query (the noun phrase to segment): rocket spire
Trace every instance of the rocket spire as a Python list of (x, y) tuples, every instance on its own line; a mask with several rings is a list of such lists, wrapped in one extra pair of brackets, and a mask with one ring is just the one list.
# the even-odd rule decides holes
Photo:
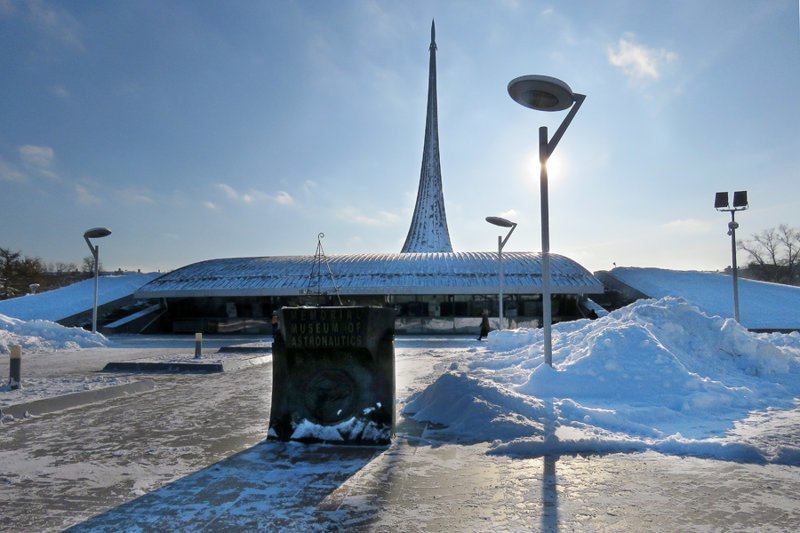
[(440, 163), (438, 131), (437, 96), (436, 85), (436, 62), (435, 21), (432, 21), (431, 32), (427, 110), (426, 123), (420, 179), (416, 203), (409, 231), (401, 253), (438, 252), (453, 252), (446, 219)]

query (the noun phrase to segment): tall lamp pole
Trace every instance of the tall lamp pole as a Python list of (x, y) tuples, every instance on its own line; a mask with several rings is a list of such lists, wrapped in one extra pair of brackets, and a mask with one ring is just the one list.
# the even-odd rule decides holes
[(747, 191), (735, 191), (733, 199), (733, 208), (729, 204), (729, 199), (728, 192), (717, 192), (715, 196), (715, 208), (719, 211), (726, 211), (731, 213), (731, 220), (728, 224), (728, 234), (731, 238), (732, 268), (734, 311), (735, 321), (740, 322), (739, 294), (738, 287), (738, 272), (736, 252), (736, 229), (740, 226), (735, 220), (735, 212), (748, 209)]
[(490, 216), (485, 219), (488, 223), (501, 227), (510, 228), (510, 229), (505, 238), (498, 236), (498, 252), (499, 274), (499, 317), (501, 326), (501, 330), (505, 328), (503, 309), (504, 303), (504, 272), (502, 258), (502, 251), (511, 235), (517, 226), (517, 223), (512, 222), (504, 218)]
[(97, 313), (98, 291), (99, 269), (99, 245), (93, 245), (90, 239), (101, 238), (105, 237), (111, 234), (111, 230), (104, 227), (98, 227), (87, 230), (83, 235), (85, 240), (91, 251), (94, 261), (94, 283), (93, 298), (92, 321), (92, 333), (96, 333), (97, 329)]
[(541, 203), (542, 262), (542, 287), (544, 342), (545, 363), (552, 367), (552, 348), (551, 331), (552, 315), (549, 228), (549, 214), (547, 162), (585, 99), (585, 95), (574, 93), (566, 83), (556, 78), (538, 75), (528, 75), (516, 78), (509, 83), (507, 90), (512, 99), (524, 107), (542, 111), (558, 111), (570, 109), (568, 113), (552, 137), (548, 141), (548, 128), (543, 126), (539, 128), (540, 193)]

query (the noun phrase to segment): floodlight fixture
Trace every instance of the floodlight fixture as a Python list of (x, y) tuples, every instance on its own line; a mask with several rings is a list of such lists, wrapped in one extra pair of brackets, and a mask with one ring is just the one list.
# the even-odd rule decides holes
[(737, 211), (746, 210), (749, 206), (747, 196), (747, 191), (737, 191), (733, 193), (733, 205), (731, 208), (729, 201), (729, 192), (717, 192), (715, 196), (714, 208), (720, 211)]
[(735, 191), (733, 198), (733, 204), (734, 208), (746, 209), (748, 206), (747, 191)]
[(499, 318), (502, 330), (505, 327), (503, 309), (504, 291), (504, 273), (502, 257), (502, 251), (511, 235), (517, 226), (517, 223), (513, 222), (501, 217), (490, 216), (485, 218), (487, 222), (493, 225), (510, 229), (505, 238), (498, 236), (498, 258), (499, 280)]
[(717, 209), (726, 209), (729, 207), (729, 203), (728, 192), (717, 192), (715, 196), (715, 200), (714, 207)]
[(91, 239), (107, 237), (112, 233), (110, 229), (103, 227), (96, 227), (88, 229), (84, 232), (83, 236), (92, 254), (94, 261), (94, 282), (93, 297), (92, 320), (92, 333), (96, 333), (97, 329), (97, 310), (98, 292), (99, 270), (99, 245), (92, 244)]
[(560, 111), (569, 109), (568, 113), (552, 137), (548, 139), (548, 127), (539, 127), (540, 194), (541, 208), (542, 248), (542, 284), (544, 347), (545, 364), (552, 366), (552, 336), (551, 332), (552, 316), (549, 229), (549, 214), (547, 162), (585, 99), (585, 95), (573, 92), (569, 85), (561, 80), (549, 76), (535, 75), (528, 75), (514, 78), (506, 87), (511, 98), (522, 106), (539, 111)]

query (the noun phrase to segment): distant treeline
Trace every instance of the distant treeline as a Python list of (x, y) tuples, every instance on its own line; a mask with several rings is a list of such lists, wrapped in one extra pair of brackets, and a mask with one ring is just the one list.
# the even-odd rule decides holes
[(94, 270), (93, 258), (89, 256), (85, 258), (80, 268), (74, 263), (45, 263), (41, 258), (35, 257), (23, 256), (22, 252), (0, 247), (0, 300), (21, 296), (29, 293), (54, 289), (74, 283), (90, 277)]

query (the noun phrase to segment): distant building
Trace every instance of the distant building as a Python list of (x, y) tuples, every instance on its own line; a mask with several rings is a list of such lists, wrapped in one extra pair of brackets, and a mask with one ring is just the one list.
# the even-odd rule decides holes
[[(316, 256), (266, 257), (209, 260), (184, 267), (164, 275), (146, 284), (135, 293), (135, 298), (161, 301), (162, 309), (159, 319), (148, 322), (149, 331), (231, 333), (269, 333), (271, 312), (283, 306), (308, 305), (372, 305), (393, 307), (397, 314), (397, 332), (476, 332), (484, 309), (494, 316), (494, 327), (499, 326), (498, 297), (500, 286), (497, 254), (486, 252), (453, 252), (446, 218), (439, 153), (436, 81), (436, 58), (435, 27), (432, 23), (426, 125), (418, 195), (407, 237), (400, 254), (358, 254), (329, 256), (324, 266)], [(503, 282), (505, 327), (534, 326), (541, 324), (541, 253), (507, 252), (503, 254), (504, 278)], [(590, 313), (581, 305), (587, 294), (604, 293), (603, 285), (587, 270), (569, 258), (551, 254), (553, 321), (577, 319)]]

